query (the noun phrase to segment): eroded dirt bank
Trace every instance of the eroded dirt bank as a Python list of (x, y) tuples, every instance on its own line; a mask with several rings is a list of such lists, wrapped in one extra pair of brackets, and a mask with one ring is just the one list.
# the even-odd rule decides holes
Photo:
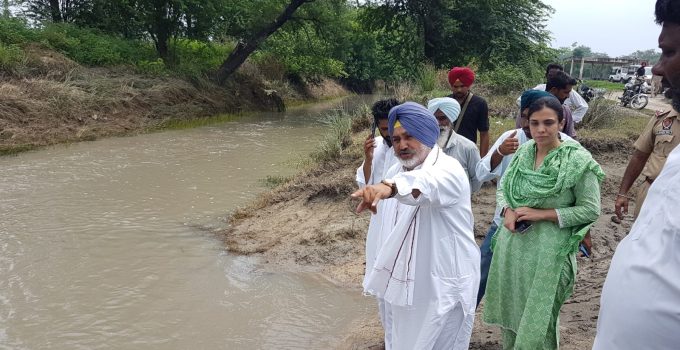
[(189, 121), (225, 113), (239, 113), (245, 111), (278, 110), (283, 102), (334, 97), (349, 93), (337, 83), (327, 80), (294, 88), (286, 82), (270, 82), (264, 80), (255, 67), (246, 63), (223, 87), (217, 86), (207, 79), (181, 79), (176, 77), (144, 75), (125, 67), (107, 68), (92, 68), (84, 67), (56, 52), (35, 46), (26, 49), (28, 68), (25, 72), (9, 75), (0, 75), (0, 154), (9, 153), (57, 143), (81, 141), (116, 135), (126, 135), (160, 127), (176, 121)]
[[(297, 176), (289, 183), (262, 196), (252, 205), (234, 213), (231, 226), (223, 235), (228, 249), (239, 254), (257, 255), (274, 270), (313, 271), (319, 272), (343, 287), (355, 289), (359, 294), (364, 265), (364, 241), (369, 219), (368, 214), (358, 215), (353, 214), (354, 203), (348, 197), (355, 187), (354, 172), (361, 161), (360, 155), (351, 153)], [(628, 161), (632, 143), (624, 141), (609, 143), (584, 140), (584, 144), (592, 150), (596, 159), (603, 167), (607, 176), (602, 188), (602, 214), (592, 230), (594, 255), (592, 259), (579, 258), (578, 274), (574, 296), (563, 306), (560, 320), (561, 344), (563, 349), (576, 349), (591, 348), (594, 337), (601, 289), (616, 245), (628, 232), (633, 221), (628, 217), (620, 224), (612, 223), (613, 207), (619, 183)], [(340, 348), (345, 349), (382, 349), (382, 333), (376, 312), (372, 317), (356, 321), (356, 325)], [(485, 186), (473, 198), (476, 237), (480, 245), (495, 210), (495, 187)], [(485, 325), (481, 320), (482, 303), (476, 321), (470, 349), (500, 349), (500, 333), (497, 328)]]

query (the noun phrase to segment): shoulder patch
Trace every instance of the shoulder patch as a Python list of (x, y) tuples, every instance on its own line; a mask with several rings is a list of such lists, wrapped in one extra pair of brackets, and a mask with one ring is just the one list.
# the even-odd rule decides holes
[(674, 118), (670, 117), (668, 118), (663, 119), (662, 124), (663, 131), (664, 130), (670, 130), (673, 124), (674, 120)]
[(668, 115), (671, 111), (665, 111), (665, 112), (661, 110), (656, 110), (655, 113), (655, 117), (658, 118), (664, 117)]

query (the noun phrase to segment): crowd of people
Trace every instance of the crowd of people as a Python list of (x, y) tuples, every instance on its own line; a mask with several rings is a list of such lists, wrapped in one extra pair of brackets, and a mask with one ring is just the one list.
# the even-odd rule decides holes
[[(351, 196), (358, 199), (357, 213), (368, 209), (372, 213), (366, 240), (366, 266), (363, 284), (364, 292), (376, 297), (387, 349), (468, 349), (477, 307), (484, 297), (483, 321), (500, 327), (504, 349), (559, 349), (559, 310), (572, 293), (576, 282), (576, 255), (590, 253), (589, 231), (601, 213), (600, 187), (606, 174), (585, 148), (578, 143), (573, 125), (581, 121), (589, 106), (572, 88), (577, 83), (556, 63), (546, 67), (546, 82), (522, 93), (518, 100), (517, 128), (505, 131), (489, 148), (489, 118), (486, 100), (471, 91), (476, 74), (468, 67), (453, 67), (447, 76), (453, 94), (428, 101), (427, 106), (388, 98), (373, 105), (374, 126), (364, 145), (364, 163), (357, 169), (356, 180), (360, 188)], [(634, 226), (616, 249), (603, 290), (594, 349), (675, 349), (680, 343), (680, 216), (673, 215), (674, 199), (680, 192), (680, 135), (680, 124), (676, 120), (680, 106), (680, 0), (656, 0), (656, 21), (663, 26), (658, 42), (663, 55), (653, 70), (670, 84), (674, 93), (672, 110), (653, 116), (637, 141), (613, 208), (620, 219), (628, 212), (629, 191), (640, 174), (644, 176), (637, 194)], [(495, 214), (480, 248), (475, 241), (471, 197), (485, 182), (497, 186)]]

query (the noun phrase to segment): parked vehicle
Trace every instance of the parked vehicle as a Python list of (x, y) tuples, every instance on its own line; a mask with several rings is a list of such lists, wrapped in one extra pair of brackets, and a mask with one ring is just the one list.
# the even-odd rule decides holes
[(648, 96), (644, 93), (644, 86), (646, 83), (644, 80), (644, 76), (640, 78), (636, 78), (635, 81), (629, 82), (625, 84), (623, 95), (619, 98), (621, 101), (621, 106), (625, 107), (629, 106), (634, 109), (642, 109), (648, 104), (649, 100)]
[(612, 67), (612, 71), (611, 71), (609, 76), (608, 79), (610, 82), (618, 82), (625, 81), (628, 77), (628, 69), (624, 67), (616, 66)]
[[(612, 70), (608, 78), (609, 82), (623, 82), (624, 84), (629, 82), (635, 78), (637, 69), (642, 65), (631, 65), (627, 66), (617, 67), (619, 66), (612, 67)], [(652, 73), (652, 67), (645, 67), (645, 80), (647, 84), (651, 85)]]
[(589, 102), (594, 99), (603, 97), (606, 91), (605, 89), (593, 88), (590, 87), (582, 83), (578, 86), (578, 87), (576, 91), (583, 97), (586, 102)]

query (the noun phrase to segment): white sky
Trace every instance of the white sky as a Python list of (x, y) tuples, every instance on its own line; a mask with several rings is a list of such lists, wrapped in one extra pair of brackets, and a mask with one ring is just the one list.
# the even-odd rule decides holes
[(550, 5), (555, 11), (547, 23), (547, 28), (552, 34), (552, 46), (556, 48), (565, 46), (570, 47), (573, 42), (590, 47), (593, 51), (607, 53), (611, 58), (626, 55), (638, 50), (657, 49), (658, 45), (657, 39), (661, 29), (654, 21), (654, 10), (655, 0), (541, 0), (546, 4)]

